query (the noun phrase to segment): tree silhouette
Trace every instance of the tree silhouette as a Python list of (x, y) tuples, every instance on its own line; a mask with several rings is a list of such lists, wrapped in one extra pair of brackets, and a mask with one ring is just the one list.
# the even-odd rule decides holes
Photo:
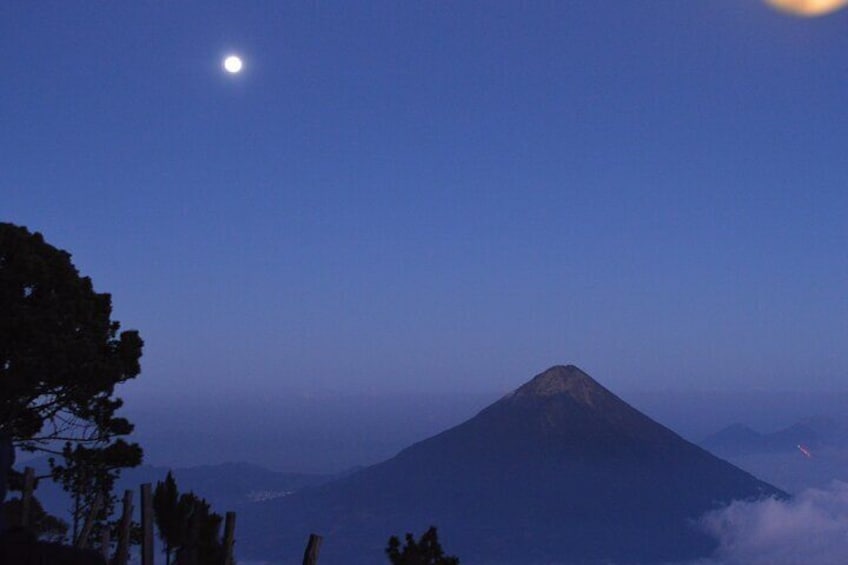
[(222, 562), (224, 555), (223, 544), (220, 536), (221, 516), (213, 512), (208, 502), (191, 492), (180, 494), (173, 476), (169, 471), (164, 482), (157, 482), (153, 497), (154, 517), (161, 538), (165, 545), (166, 563), (170, 565), (172, 555), (176, 554), (175, 563), (179, 565), (194, 565)]
[[(49, 461), (54, 479), (62, 484), (63, 488), (72, 495), (73, 505), (71, 509), (73, 539), (76, 540), (81, 525), (99, 493), (102, 497), (103, 504), (99, 515), (105, 519), (113, 513), (116, 500), (114, 485), (122, 468), (138, 466), (141, 462), (143, 452), (138, 444), (129, 444), (122, 439), (118, 439), (112, 443), (101, 447), (88, 447), (78, 444), (74, 446), (68, 441), (62, 451), (65, 464), (59, 465), (52, 456)], [(99, 531), (103, 524), (99, 522), (95, 531)]]
[(166, 565), (170, 565), (173, 551), (184, 543), (185, 539), (187, 516), (180, 511), (186, 508), (179, 506), (179, 494), (176, 483), (171, 472), (169, 471), (164, 482), (162, 481), (157, 482), (153, 497), (154, 518), (159, 532), (159, 536), (163, 543), (166, 556)]
[(211, 507), (207, 501), (190, 492), (180, 496), (178, 504), (179, 512), (187, 517), (185, 538), (183, 543), (177, 552), (176, 565), (197, 565), (222, 562), (224, 555), (223, 545), (220, 536), (220, 527), (223, 519), (219, 514), (211, 512)]
[(123, 400), (114, 396), (114, 386), (138, 376), (143, 342), (136, 331), (119, 332), (120, 324), (111, 320), (111, 298), (109, 294), (95, 292), (89, 277), (81, 277), (71, 261), (69, 254), (46, 243), (42, 235), (9, 223), (0, 223), (0, 379), (0, 432), (8, 433), (18, 447), (28, 451), (42, 450), (57, 455), (67, 455), (56, 448), (56, 443), (67, 442), (84, 445), (95, 450), (107, 449), (117, 437), (129, 435), (134, 427), (129, 421), (115, 415)]
[[(52, 475), (70, 490), (93, 485), (89, 493), (92, 498), (99, 492), (109, 491), (120, 468), (139, 464), (142, 449), (121, 439), (133, 431), (132, 423), (116, 414), (122, 405), (121, 399), (114, 396), (115, 386), (138, 376), (143, 342), (136, 331), (120, 331), (120, 323), (111, 320), (111, 298), (109, 294), (95, 292), (89, 278), (80, 276), (67, 253), (48, 244), (40, 234), (9, 223), (0, 223), (0, 437), (11, 438), (13, 445), (26, 451), (42, 451), (64, 458), (60, 464), (51, 458)], [(0, 544), (0, 563), (103, 563), (99, 554), (37, 541), (33, 533), (25, 530), (11, 530)], [(61, 523), (43, 522), (50, 535), (60, 535)], [(78, 498), (80, 508), (87, 501)]]
[(391, 536), (385, 551), (392, 565), (459, 565), (459, 559), (454, 556), (446, 556), (438, 540), (437, 530), (435, 526), (431, 526), (421, 537), (417, 542), (411, 533), (405, 533), (405, 544), (402, 548), (397, 536)]

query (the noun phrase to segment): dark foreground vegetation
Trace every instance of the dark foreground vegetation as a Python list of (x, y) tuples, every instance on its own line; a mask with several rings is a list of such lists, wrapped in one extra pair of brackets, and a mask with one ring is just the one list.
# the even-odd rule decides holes
[[(132, 523), (131, 503), (125, 498), (123, 517), (114, 517), (117, 498), (114, 486), (122, 470), (140, 465), (143, 453), (140, 445), (126, 441), (134, 426), (118, 413), (124, 402), (115, 394), (115, 387), (139, 375), (143, 343), (137, 331), (120, 331), (120, 323), (111, 319), (111, 296), (94, 290), (91, 280), (80, 275), (71, 261), (71, 255), (48, 244), (40, 234), (9, 223), (0, 223), (0, 458), (0, 564), (105, 563), (109, 539), (120, 539), (115, 561), (125, 562), (129, 544), (139, 543), (149, 552), (151, 544), (137, 523)], [(179, 494), (170, 474), (156, 489), (155, 516), (169, 564), (173, 555), (182, 563), (225, 563), (225, 554), (219, 533), (222, 520), (203, 499), (191, 493)], [(34, 493), (40, 480), (55, 480), (72, 496), (71, 524), (45, 513)], [(49, 453), (50, 474), (39, 477), (14, 470), (15, 450)], [(90, 538), (103, 540), (100, 553), (84, 549)], [(22, 492), (20, 497), (6, 501), (8, 489)], [(69, 535), (75, 547), (62, 545)]]
[(439, 541), (436, 527), (432, 526), (416, 541), (412, 533), (406, 533), (403, 547), (398, 537), (392, 536), (389, 540), (386, 552), (392, 565), (459, 565), (459, 558), (446, 555)]

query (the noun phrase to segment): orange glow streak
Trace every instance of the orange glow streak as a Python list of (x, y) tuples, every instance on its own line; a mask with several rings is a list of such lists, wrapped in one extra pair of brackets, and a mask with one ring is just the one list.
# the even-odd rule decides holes
[(764, 0), (770, 5), (782, 11), (795, 15), (806, 17), (814, 17), (828, 14), (843, 8), (848, 4), (848, 0)]

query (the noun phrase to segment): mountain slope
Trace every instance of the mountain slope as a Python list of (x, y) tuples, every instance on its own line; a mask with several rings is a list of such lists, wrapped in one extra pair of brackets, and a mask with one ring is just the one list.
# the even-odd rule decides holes
[(783, 494), (778, 490), (710, 454), (635, 410), (574, 366), (554, 366), (462, 424), (405, 449), (394, 458), (324, 486), (261, 505), (242, 522), (241, 555), (298, 561), (304, 538), (311, 530), (326, 536), (321, 563), (381, 563), (382, 549), (389, 534), (422, 531), (431, 524), (438, 525), (444, 546), (467, 564), (528, 563), (656, 562), (680, 560), (707, 555), (713, 543), (691, 523), (704, 512), (730, 500)]

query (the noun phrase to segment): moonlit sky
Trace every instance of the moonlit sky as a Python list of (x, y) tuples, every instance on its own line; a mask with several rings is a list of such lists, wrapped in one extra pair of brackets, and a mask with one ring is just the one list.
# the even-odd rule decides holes
[[(844, 390), (848, 369), (848, 10), (818, 19), (794, 19), (754, 0), (506, 2), (321, 2), (113, 2), (6, 2), (0, 9), (0, 218), (43, 232), (49, 242), (71, 252), (80, 271), (113, 296), (115, 317), (127, 328), (138, 328), (146, 342), (142, 374), (127, 395), (271, 393), (282, 391), (499, 391), (513, 388), (551, 364), (576, 363), (612, 389)], [(229, 76), (220, 65), (231, 51), (245, 59), (244, 72)]]

